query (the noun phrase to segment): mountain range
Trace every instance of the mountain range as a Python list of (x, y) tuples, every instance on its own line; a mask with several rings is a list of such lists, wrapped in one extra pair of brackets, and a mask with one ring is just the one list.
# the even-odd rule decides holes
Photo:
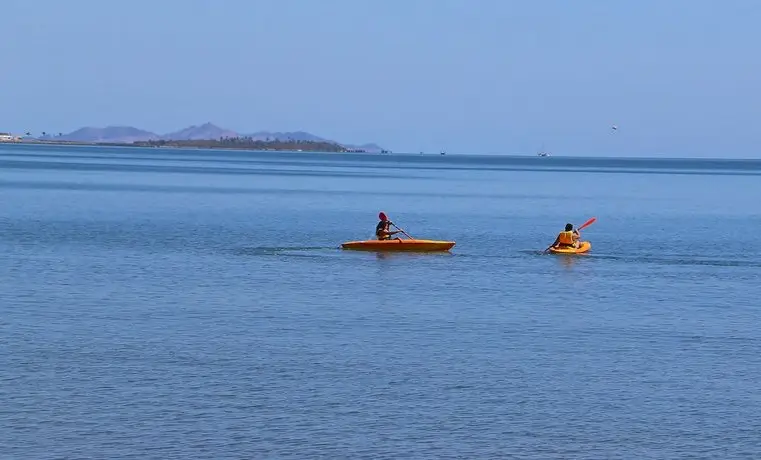
[(54, 140), (80, 142), (107, 143), (131, 143), (139, 141), (162, 140), (184, 141), (189, 140), (213, 140), (225, 137), (250, 137), (254, 140), (300, 141), (331, 142), (352, 149), (361, 149), (368, 152), (380, 152), (384, 149), (373, 142), (361, 145), (352, 145), (334, 141), (317, 136), (310, 133), (301, 131), (291, 132), (278, 132), (260, 131), (249, 134), (240, 133), (219, 127), (211, 123), (206, 123), (198, 126), (194, 125), (177, 131), (165, 134), (159, 134), (128, 126), (108, 126), (103, 128), (89, 127), (84, 127), (67, 134), (62, 134), (57, 136), (45, 135), (38, 139), (45, 140)]

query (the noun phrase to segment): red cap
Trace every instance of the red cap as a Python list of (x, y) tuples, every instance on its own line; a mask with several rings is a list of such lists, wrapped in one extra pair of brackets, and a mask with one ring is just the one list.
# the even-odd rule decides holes
[(385, 213), (384, 212), (380, 212), (378, 216), (381, 221), (386, 221), (387, 219), (387, 217)]

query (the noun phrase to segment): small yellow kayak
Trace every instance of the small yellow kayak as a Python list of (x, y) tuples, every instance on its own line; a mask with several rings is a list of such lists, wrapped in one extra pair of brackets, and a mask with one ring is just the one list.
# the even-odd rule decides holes
[(549, 248), (549, 251), (556, 254), (582, 254), (588, 252), (591, 248), (591, 242), (585, 241), (580, 244), (579, 248), (570, 247), (556, 248)]
[(390, 240), (371, 240), (346, 242), (341, 245), (342, 249), (353, 250), (376, 251), (398, 251), (431, 252), (447, 251), (455, 246), (455, 242), (451, 241), (426, 240), (422, 239), (392, 239)]

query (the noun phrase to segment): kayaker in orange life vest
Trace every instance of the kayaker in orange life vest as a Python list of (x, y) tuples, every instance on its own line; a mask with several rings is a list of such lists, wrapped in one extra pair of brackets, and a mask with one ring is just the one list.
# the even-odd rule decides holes
[(572, 224), (568, 223), (565, 227), (564, 231), (559, 233), (555, 241), (551, 246), (555, 248), (564, 247), (572, 247), (577, 248), (579, 247), (580, 233), (578, 230), (574, 230)]
[(392, 225), (392, 222), (388, 220), (384, 212), (379, 212), (379, 222), (376, 226), (376, 236), (378, 240), (386, 240), (391, 239), (391, 236), (401, 232), (399, 231), (394, 231), (390, 230), (390, 225)]

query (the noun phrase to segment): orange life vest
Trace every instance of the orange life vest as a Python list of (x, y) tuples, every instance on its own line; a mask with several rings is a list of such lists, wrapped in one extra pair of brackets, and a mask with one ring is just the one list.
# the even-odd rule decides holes
[(571, 231), (564, 231), (559, 233), (558, 240), (558, 244), (562, 245), (566, 245), (570, 246), (574, 244), (574, 233)]

